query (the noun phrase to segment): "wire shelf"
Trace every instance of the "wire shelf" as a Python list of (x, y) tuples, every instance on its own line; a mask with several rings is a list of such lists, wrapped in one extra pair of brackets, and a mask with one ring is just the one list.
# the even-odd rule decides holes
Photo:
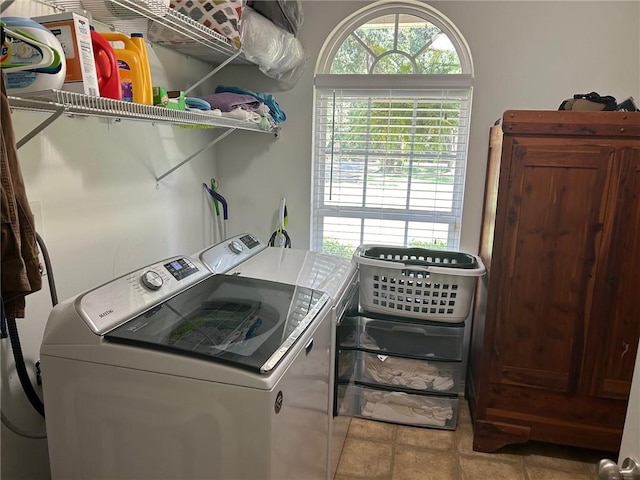
[(183, 111), (157, 106), (146, 105), (86, 95), (78, 93), (58, 90), (46, 90), (34, 92), (25, 93), (20, 96), (9, 96), (9, 102), (11, 107), (25, 110), (54, 111), (62, 107), (65, 114), (76, 114), (117, 119), (125, 119), (203, 127), (219, 127), (255, 131), (265, 133), (277, 133), (276, 130), (268, 131), (263, 130), (253, 123), (231, 118), (220, 117), (194, 111)]
[[(167, 6), (159, 0), (46, 0), (52, 5), (61, 10), (84, 10), (90, 13), (92, 18), (113, 27), (117, 30), (128, 34), (136, 32), (143, 33), (147, 39), (154, 43), (214, 65), (218, 65), (230, 57), (236, 55), (238, 51), (227, 38), (193, 19)], [(234, 58), (233, 63), (251, 65), (241, 54)]]

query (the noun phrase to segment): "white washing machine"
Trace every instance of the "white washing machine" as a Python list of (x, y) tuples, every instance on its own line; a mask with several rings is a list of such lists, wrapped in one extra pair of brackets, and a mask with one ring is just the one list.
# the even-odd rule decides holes
[[(40, 352), (52, 479), (297, 479), (327, 479), (332, 379), (335, 306), (330, 295), (314, 288), (242, 275), (215, 275), (198, 259), (186, 256), (171, 258), (136, 271), (56, 305), (49, 318)], [(229, 271), (267, 248), (251, 236), (240, 236), (205, 256), (214, 265), (227, 265)]]
[[(331, 376), (330, 381), (329, 421), (327, 469), (329, 480), (334, 477), (351, 419), (354, 391), (353, 374), (348, 382), (337, 383), (339, 362), (342, 357), (337, 345), (336, 331), (344, 318), (352, 314), (357, 316), (358, 296), (358, 281), (356, 264), (348, 259), (300, 249), (267, 247), (250, 234), (243, 234), (235, 237), (204, 250), (195, 255), (215, 273), (269, 280), (291, 285), (295, 285), (325, 292), (330, 296), (332, 302), (330, 365)], [(225, 254), (232, 253), (243, 260), (231, 265), (226, 262), (235, 257)]]

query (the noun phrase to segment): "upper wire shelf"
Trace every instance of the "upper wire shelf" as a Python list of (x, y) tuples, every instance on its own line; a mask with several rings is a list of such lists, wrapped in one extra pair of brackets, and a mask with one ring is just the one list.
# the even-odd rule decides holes
[(90, 13), (92, 18), (127, 34), (137, 32), (145, 34), (145, 38), (153, 43), (217, 66), (232, 56), (238, 55), (232, 60), (234, 64), (252, 65), (227, 38), (202, 24), (166, 5), (161, 0), (45, 0), (50, 4), (61, 10), (84, 10)]

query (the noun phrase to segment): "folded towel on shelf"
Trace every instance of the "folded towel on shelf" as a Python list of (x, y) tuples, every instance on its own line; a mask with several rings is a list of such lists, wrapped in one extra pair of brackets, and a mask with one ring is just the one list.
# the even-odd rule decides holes
[[(259, 129), (266, 131), (271, 131), (277, 126), (269, 114), (261, 115), (256, 112), (251, 112), (238, 108), (230, 112), (223, 112), (219, 115), (223, 117), (236, 119), (257, 125)], [(217, 108), (215, 111), (220, 112)]]
[(248, 111), (239, 107), (235, 109), (230, 111), (225, 111), (225, 116), (247, 121), (252, 123), (259, 124), (262, 120), (262, 116), (255, 112)]
[(257, 111), (262, 103), (257, 99), (254, 96), (229, 92), (221, 92), (199, 97), (210, 104), (212, 108), (216, 108), (224, 112), (230, 112), (237, 109), (242, 109), (248, 111)]
[(281, 123), (286, 120), (286, 116), (276, 101), (273, 95), (268, 93), (258, 93), (232, 86), (218, 85), (215, 90), (215, 93), (231, 92), (232, 93), (243, 94), (252, 96), (269, 107), (269, 112), (276, 123)]
[(213, 117), (221, 117), (222, 115), (221, 111), (217, 109), (209, 110), (203, 110), (199, 108), (196, 108), (187, 106), (186, 109), (187, 111), (191, 111), (207, 115)]
[(207, 102), (199, 98), (193, 97), (185, 97), (185, 105), (191, 109), (198, 109), (204, 111), (211, 111), (211, 105)]

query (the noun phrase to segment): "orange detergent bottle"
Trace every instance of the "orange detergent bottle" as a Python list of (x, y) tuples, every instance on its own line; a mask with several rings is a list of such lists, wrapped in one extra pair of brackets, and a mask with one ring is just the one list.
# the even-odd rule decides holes
[[(104, 38), (110, 42), (117, 58), (122, 89), (122, 100), (149, 105), (153, 105), (152, 86), (147, 74), (149, 70), (148, 62), (141, 52), (139, 47), (128, 35), (118, 32), (106, 32), (101, 34)], [(121, 44), (124, 48), (119, 48)]]
[(140, 54), (141, 61), (144, 73), (144, 76), (146, 87), (151, 98), (151, 104), (153, 104), (152, 98), (153, 96), (153, 86), (150, 69), (150, 64), (146, 44), (144, 37), (142, 33), (131, 33), (131, 41), (138, 47)]

